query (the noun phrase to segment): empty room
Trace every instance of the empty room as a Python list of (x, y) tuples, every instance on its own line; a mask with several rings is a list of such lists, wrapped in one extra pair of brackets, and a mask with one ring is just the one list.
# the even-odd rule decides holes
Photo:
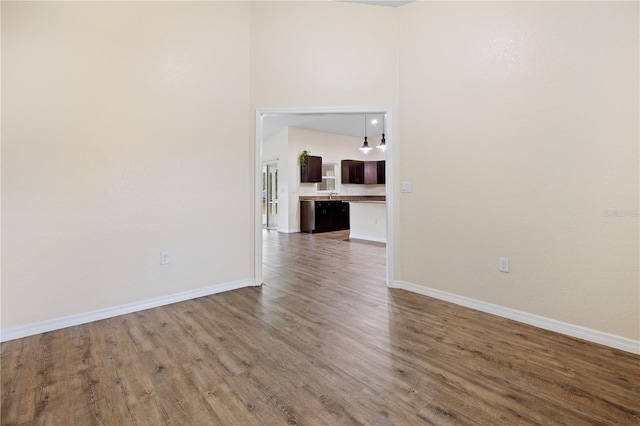
[[(1, 425), (168, 424), (220, 425), (609, 424), (640, 424), (640, 256), (639, 243), (640, 47), (639, 2), (254, 1), (32, 2), (0, 2), (1, 35), (1, 413)], [(290, 175), (291, 186), (278, 196), (291, 202), (288, 228), (263, 230), (263, 163), (274, 160), (263, 153), (263, 118), (271, 114), (333, 114), (378, 114), (385, 122), (386, 156), (350, 158), (364, 163), (385, 160), (384, 183), (374, 195), (383, 199), (385, 244), (363, 244), (299, 231), (298, 191), (317, 188)], [(327, 145), (328, 137), (290, 128), (300, 149), (287, 155), (296, 160), (314, 139)], [(354, 153), (367, 135), (366, 124), (362, 135), (352, 135)]]

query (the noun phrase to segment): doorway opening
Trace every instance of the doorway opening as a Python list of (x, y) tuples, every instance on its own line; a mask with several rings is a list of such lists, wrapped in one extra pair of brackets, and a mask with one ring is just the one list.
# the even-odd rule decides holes
[[(384, 172), (385, 178), (385, 202), (386, 218), (385, 222), (386, 234), (386, 282), (389, 287), (393, 287), (394, 267), (394, 201), (393, 192), (394, 182), (393, 178), (395, 162), (393, 154), (393, 146), (392, 111), (391, 107), (357, 107), (353, 108), (273, 108), (256, 110), (256, 123), (255, 196), (256, 209), (255, 220), (255, 285), (263, 284), (263, 232), (265, 228), (275, 230), (278, 226), (277, 222), (273, 228), (269, 228), (268, 214), (271, 208), (286, 208), (282, 204), (277, 206), (278, 185), (271, 189), (276, 199), (275, 205), (269, 206), (268, 197), (269, 190), (268, 164), (263, 157), (265, 137), (265, 123), (267, 118), (285, 119), (292, 117), (292, 127), (296, 127), (296, 123), (306, 122), (315, 118), (326, 116), (338, 117), (338, 120), (353, 121), (354, 116), (377, 115), (382, 117), (384, 131), (386, 138), (386, 167)], [(280, 178), (285, 180), (286, 170), (281, 170)], [(285, 196), (281, 201), (287, 201)]]

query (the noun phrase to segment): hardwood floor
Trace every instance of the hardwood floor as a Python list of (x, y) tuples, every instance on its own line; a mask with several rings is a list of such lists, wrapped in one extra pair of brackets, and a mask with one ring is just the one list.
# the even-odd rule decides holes
[(265, 231), (265, 284), (258, 288), (247, 288), (3, 343), (1, 349), (2, 385), (1, 424), (104, 425), (151, 424), (246, 425), (469, 424), (492, 425), (551, 424), (579, 425), (590, 424), (640, 425), (640, 356), (619, 351), (385, 286), (384, 248), (306, 234), (280, 234)]

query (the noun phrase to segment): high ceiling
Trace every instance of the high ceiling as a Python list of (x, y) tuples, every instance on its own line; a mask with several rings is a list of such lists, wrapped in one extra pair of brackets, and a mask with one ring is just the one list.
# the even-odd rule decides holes
[[(364, 137), (365, 131), (365, 114), (354, 114), (342, 113), (340, 114), (287, 114), (265, 115), (263, 119), (263, 140), (267, 139), (288, 126), (355, 137)], [(368, 137), (376, 136), (382, 133), (383, 128), (382, 124), (383, 114), (378, 112), (377, 114), (366, 114), (366, 133)], [(377, 120), (377, 123), (372, 123), (372, 120)]]

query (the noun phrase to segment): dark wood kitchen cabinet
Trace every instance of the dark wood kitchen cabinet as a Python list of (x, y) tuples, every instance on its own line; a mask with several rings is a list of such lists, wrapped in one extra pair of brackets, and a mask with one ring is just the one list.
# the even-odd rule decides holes
[(336, 231), (349, 229), (350, 224), (349, 219), (349, 203), (340, 201), (324, 201), (304, 200), (300, 202), (300, 226), (301, 232), (307, 232), (312, 233)]
[(384, 160), (379, 160), (381, 161), (377, 161), (377, 184), (385, 184), (386, 182), (386, 161)]
[(318, 156), (313, 156), (309, 155), (307, 158), (307, 163), (305, 167), (301, 166), (301, 175), (300, 183), (315, 183), (322, 182), (322, 157)]
[(341, 164), (342, 176), (342, 184), (385, 184), (386, 180), (385, 179), (385, 160), (375, 161), (345, 160), (342, 160)]
[(333, 224), (336, 229), (334, 230), (346, 230), (350, 229), (350, 204), (347, 202), (340, 202), (333, 207), (334, 217), (334, 222)]
[(377, 161), (364, 161), (364, 184), (378, 184), (377, 169)]
[(341, 182), (344, 184), (363, 184), (365, 179), (365, 174), (364, 161), (356, 160), (341, 160), (341, 167), (342, 177)]

